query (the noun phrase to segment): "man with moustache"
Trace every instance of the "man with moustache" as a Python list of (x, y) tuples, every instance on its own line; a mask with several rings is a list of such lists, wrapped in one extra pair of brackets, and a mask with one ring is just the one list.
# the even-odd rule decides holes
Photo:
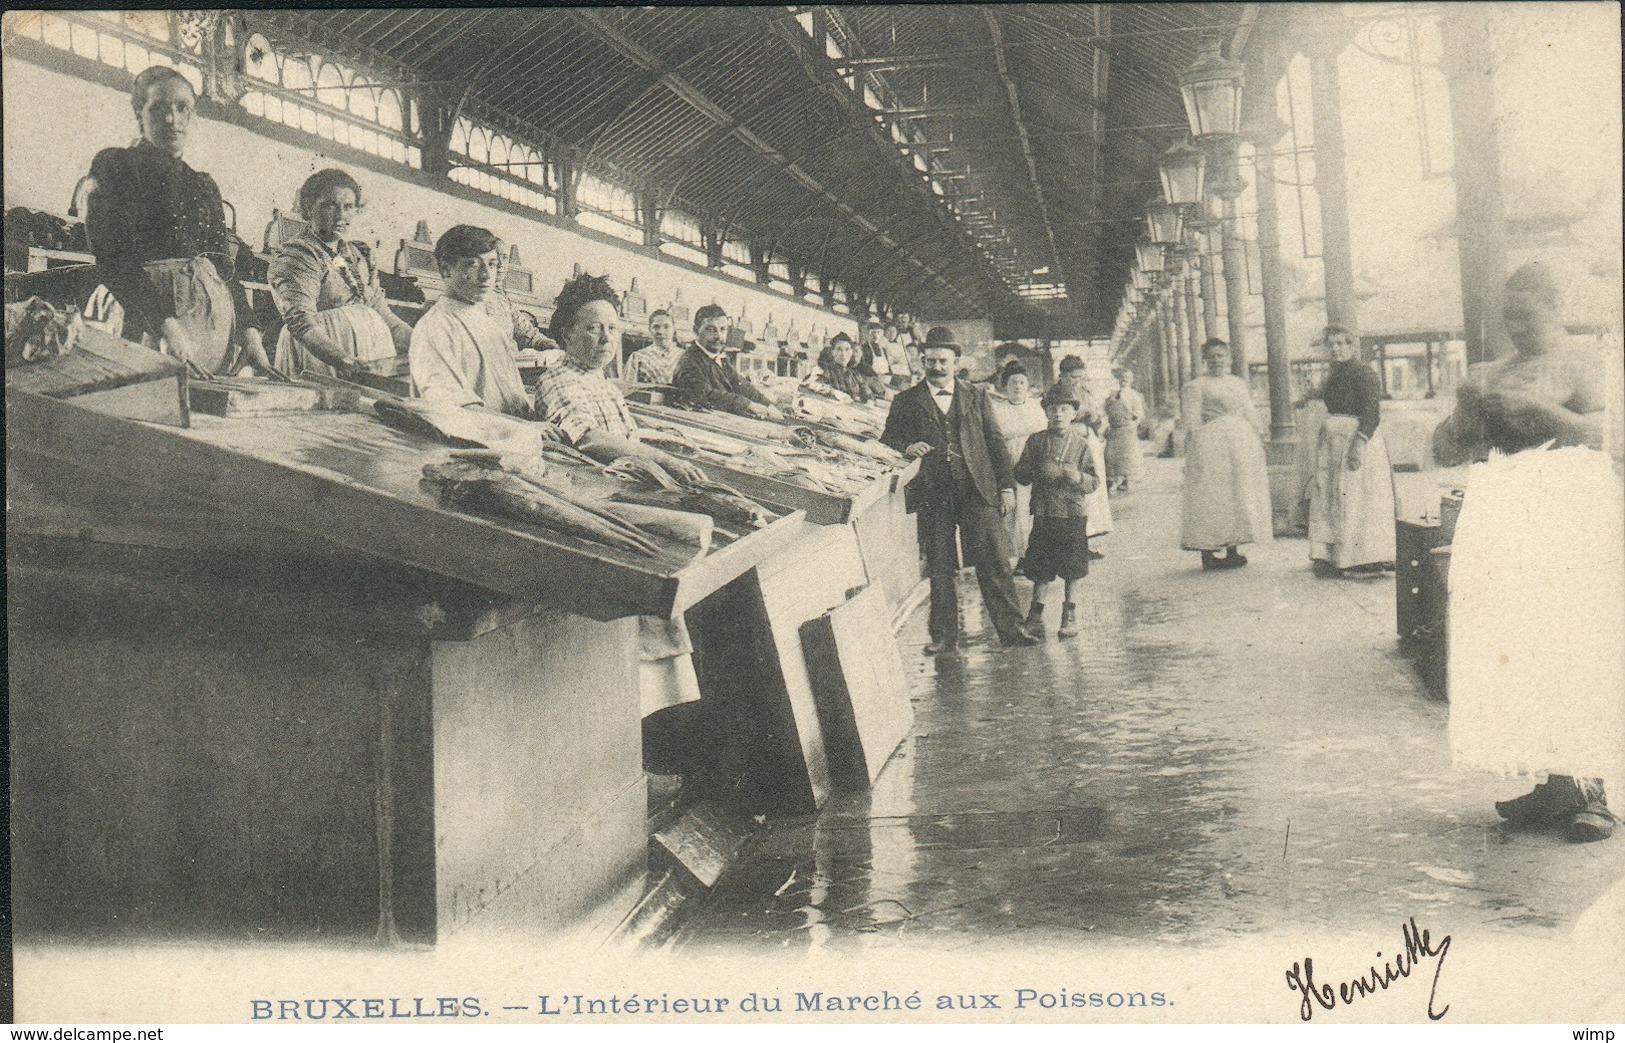
[(892, 403), (880, 441), (912, 458), (923, 459), (920, 471), (904, 492), (907, 510), (917, 514), (920, 540), (930, 580), (929, 656), (952, 651), (958, 646), (960, 630), (956, 583), (962, 544), (966, 561), (975, 568), (983, 602), (1003, 646), (1033, 646), (1039, 641), (1025, 629), (1013, 586), (1010, 556), (1000, 518), (1015, 509), (1015, 479), (1008, 449), (989, 408), (985, 390), (954, 376), (961, 349), (948, 327), (932, 327), (920, 352), (926, 379), (899, 393)]

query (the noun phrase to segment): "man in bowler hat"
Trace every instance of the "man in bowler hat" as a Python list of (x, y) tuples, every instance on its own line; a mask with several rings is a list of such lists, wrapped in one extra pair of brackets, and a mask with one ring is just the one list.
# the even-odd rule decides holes
[(1001, 517), (1015, 509), (1015, 479), (1006, 444), (995, 423), (983, 389), (955, 376), (961, 349), (948, 327), (932, 327), (920, 351), (926, 379), (899, 393), (892, 403), (880, 441), (912, 458), (922, 458), (921, 469), (904, 492), (907, 511), (916, 513), (930, 581), (929, 655), (952, 651), (958, 646), (959, 628), (956, 577), (960, 565), (959, 546), (963, 546), (966, 563), (975, 567), (983, 601), (1002, 644), (1028, 647), (1039, 642), (1023, 628), (1023, 615), (1017, 603)]

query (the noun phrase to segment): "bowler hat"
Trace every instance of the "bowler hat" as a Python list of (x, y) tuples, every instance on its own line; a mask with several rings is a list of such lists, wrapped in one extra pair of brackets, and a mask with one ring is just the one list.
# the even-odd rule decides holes
[(957, 357), (962, 351), (961, 345), (956, 341), (952, 330), (944, 326), (935, 326), (928, 331), (925, 343), (921, 347), (922, 352), (935, 348), (942, 349), (951, 349)]

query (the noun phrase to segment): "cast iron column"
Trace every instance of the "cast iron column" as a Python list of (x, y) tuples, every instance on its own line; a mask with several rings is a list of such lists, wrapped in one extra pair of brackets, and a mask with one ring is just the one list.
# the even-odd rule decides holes
[(1226, 315), (1232, 359), (1232, 373), (1248, 380), (1245, 314), (1245, 259), (1242, 241), (1242, 228), (1238, 200), (1245, 186), (1239, 170), (1238, 155), (1239, 140), (1223, 142), (1218, 150), (1221, 175), (1209, 184), (1209, 189), (1223, 202), (1222, 247), (1223, 279), (1225, 285)]
[(1260, 268), (1269, 387), (1271, 428), (1270, 440), (1273, 445), (1286, 445), (1290, 461), (1290, 446), (1296, 439), (1289, 347), (1286, 338), (1286, 316), (1281, 281), (1277, 187), (1275, 182), (1273, 146), (1285, 128), (1274, 112), (1274, 93), (1273, 89), (1261, 94), (1250, 132), (1255, 148), (1255, 191), (1257, 198)]
[(1309, 53), (1313, 117), (1315, 184), (1319, 201), (1327, 322), (1357, 332), (1357, 308), (1348, 207), (1338, 58), (1345, 46), (1347, 18), (1333, 7), (1318, 24)]
[(1190, 372), (1194, 375), (1201, 375), (1200, 349), (1208, 335), (1202, 325), (1198, 309), (1198, 269), (1200, 258), (1188, 246), (1184, 251), (1182, 293), (1189, 336), (1187, 344)]
[(1190, 364), (1190, 354), (1192, 343), (1192, 335), (1186, 310), (1183, 306), (1183, 279), (1177, 267), (1170, 276), (1170, 286), (1165, 292), (1167, 306), (1173, 314), (1173, 325), (1178, 337), (1176, 348), (1178, 356), (1181, 386), (1192, 378), (1195, 372)]
[(1156, 337), (1153, 344), (1156, 350), (1156, 373), (1161, 394), (1162, 409), (1165, 414), (1178, 416), (1177, 397), (1172, 392), (1172, 384), (1169, 371), (1169, 335), (1164, 316), (1159, 308), (1153, 307), (1151, 320), (1156, 328)]
[(1197, 235), (1196, 241), (1201, 254), (1200, 273), (1200, 288), (1204, 329), (1206, 330), (1206, 339), (1220, 336), (1215, 255), (1214, 245), (1211, 237), (1217, 225), (1204, 214), (1195, 224)]
[(1500, 353), (1504, 335), (1501, 315), (1507, 267), (1507, 248), (1498, 141), (1494, 116), (1494, 79), (1489, 34), (1490, 12), (1477, 4), (1451, 4), (1441, 10), (1442, 68), (1450, 94), (1454, 152), (1455, 209), (1462, 307), (1468, 364), (1495, 359)]

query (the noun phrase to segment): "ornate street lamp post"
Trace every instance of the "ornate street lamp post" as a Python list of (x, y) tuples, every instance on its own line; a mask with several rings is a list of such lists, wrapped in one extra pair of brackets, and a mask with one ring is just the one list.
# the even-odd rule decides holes
[[(1242, 64), (1222, 56), (1222, 41), (1214, 36), (1202, 39), (1197, 59), (1180, 76), (1181, 91), (1192, 136), (1211, 151), (1218, 173), (1205, 187), (1223, 202), (1222, 250), (1233, 373), (1247, 377), (1244, 310), (1246, 293), (1242, 280), (1244, 260), (1241, 249), (1241, 227), (1236, 201), (1244, 188), (1237, 164), (1241, 118), (1241, 97), (1244, 77)], [(1180, 170), (1175, 164), (1170, 166), (1164, 189)]]

